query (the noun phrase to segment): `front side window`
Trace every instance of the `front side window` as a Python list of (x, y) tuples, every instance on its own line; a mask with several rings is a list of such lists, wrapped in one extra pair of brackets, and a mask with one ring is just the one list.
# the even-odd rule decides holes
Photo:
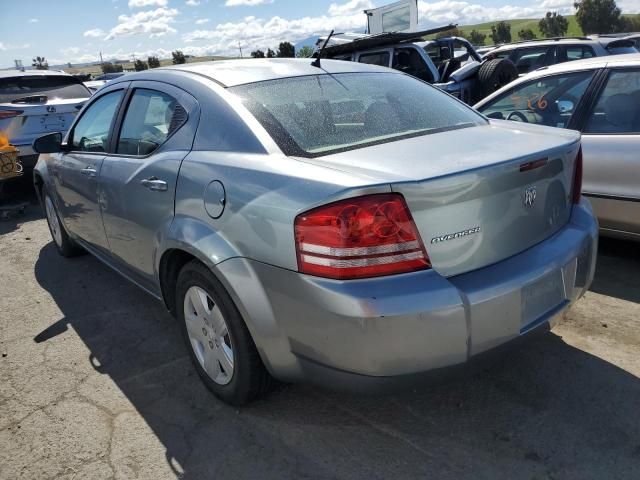
[(493, 101), (479, 108), (481, 112), (491, 118), (512, 120), (562, 128), (566, 128), (577, 107), (594, 75), (593, 71), (586, 71), (545, 77), (524, 83), (508, 91)]
[(108, 149), (109, 132), (114, 116), (123, 94), (123, 90), (118, 90), (104, 95), (91, 104), (83, 114), (75, 126), (70, 137), (71, 149), (75, 151), (102, 152), (106, 152)]
[(616, 134), (640, 133), (640, 111), (638, 107), (640, 103), (640, 70), (630, 70), (628, 71), (614, 71), (609, 75), (607, 82), (589, 119), (584, 133)]
[(393, 141), (403, 137), (424, 135), (439, 131), (485, 124), (485, 120), (474, 111), (435, 88), (408, 76), (395, 73), (345, 73), (339, 74), (285, 78), (232, 87), (228, 90), (239, 96), (249, 110), (272, 136), (286, 154), (311, 157), (358, 148), (372, 144)]
[(432, 73), (428, 68), (425, 62), (416, 49), (410, 48), (397, 48), (394, 52), (394, 56), (392, 68), (396, 69), (402, 72), (433, 84), (434, 79)]
[(116, 152), (120, 154), (142, 156), (152, 153), (175, 131), (183, 124), (186, 119), (185, 111), (173, 97), (162, 92), (145, 89), (136, 89), (130, 101), (124, 119), (117, 145)]
[(373, 53), (361, 54), (358, 60), (359, 63), (372, 64), (382, 66), (389, 66), (389, 62), (390, 56), (389, 52), (377, 52)]

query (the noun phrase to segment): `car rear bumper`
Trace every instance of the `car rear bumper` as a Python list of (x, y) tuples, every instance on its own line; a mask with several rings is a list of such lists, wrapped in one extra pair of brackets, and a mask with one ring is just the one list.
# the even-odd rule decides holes
[(594, 277), (598, 228), (588, 201), (584, 201), (573, 209), (570, 222), (556, 234), (524, 252), (485, 268), (448, 278), (444, 278), (432, 270), (392, 276), (350, 281), (337, 281), (310, 276), (241, 258), (230, 259), (218, 265), (218, 271), (247, 323), (266, 366), (275, 377), (287, 381), (305, 381), (332, 387), (374, 387), (390, 385), (463, 364), (503, 345), (524, 337), (531, 332), (552, 327), (567, 308), (585, 292)]

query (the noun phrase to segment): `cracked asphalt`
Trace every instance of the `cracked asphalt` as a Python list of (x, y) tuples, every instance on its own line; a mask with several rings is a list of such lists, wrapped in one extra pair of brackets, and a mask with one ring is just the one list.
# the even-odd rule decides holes
[(87, 479), (322, 478), (357, 479), (415, 478), (460, 479), (640, 479), (640, 245), (622, 241), (602, 240), (596, 280), (592, 288), (555, 331), (521, 347), (481, 371), (442, 383), (382, 397), (350, 395), (301, 386), (283, 385), (265, 399), (240, 410), (223, 405), (206, 391), (191, 367), (176, 323), (160, 304), (88, 255), (69, 260), (58, 257), (38, 208), (31, 205), (25, 215), (0, 223), (0, 479)]

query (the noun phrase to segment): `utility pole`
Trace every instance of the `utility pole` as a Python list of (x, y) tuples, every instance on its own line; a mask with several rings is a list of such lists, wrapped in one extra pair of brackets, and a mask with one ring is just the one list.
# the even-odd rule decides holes
[(101, 66), (102, 66), (104, 62), (103, 61), (102, 53), (100, 50), (99, 54), (100, 58), (100, 62)]
[(238, 42), (238, 46), (240, 53), (240, 58), (243, 58), (242, 48), (240, 42)]

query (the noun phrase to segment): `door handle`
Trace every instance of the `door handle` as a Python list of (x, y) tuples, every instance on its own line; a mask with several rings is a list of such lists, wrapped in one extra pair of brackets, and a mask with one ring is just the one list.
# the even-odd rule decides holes
[(147, 179), (140, 180), (141, 185), (152, 191), (165, 191), (169, 188), (166, 182), (154, 176)]
[(95, 177), (97, 173), (97, 170), (90, 166), (88, 166), (83, 169), (79, 172), (82, 174), (89, 177)]

